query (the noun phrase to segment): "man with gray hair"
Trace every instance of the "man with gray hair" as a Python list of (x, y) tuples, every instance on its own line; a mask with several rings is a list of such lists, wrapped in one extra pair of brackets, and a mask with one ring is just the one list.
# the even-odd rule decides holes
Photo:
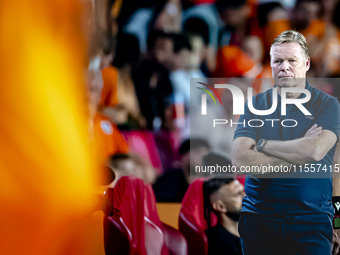
[[(334, 185), (334, 196), (340, 196), (340, 188), (336, 178), (332, 178), (332, 170), (339, 172), (339, 165), (333, 167), (333, 160), (340, 130), (340, 108), (338, 100), (310, 86), (306, 79), (306, 74), (310, 67), (311, 62), (307, 44), (303, 35), (295, 31), (290, 30), (282, 33), (273, 41), (270, 52), (272, 73), (275, 84), (273, 88), (253, 97), (253, 107), (258, 110), (267, 110), (277, 103), (276, 110), (266, 115), (253, 114), (246, 103), (244, 114), (240, 118), (238, 126), (234, 136), (232, 155), (232, 164), (237, 167), (240, 174), (246, 174), (241, 170), (256, 166), (263, 171), (255, 172), (249, 172), (245, 184), (246, 196), (243, 200), (243, 206), (239, 226), (239, 230), (242, 240), (242, 247), (244, 255), (255, 254), (267, 255), (290, 254), (333, 254), (339, 252), (338, 230), (332, 230), (332, 222), (334, 214), (332, 203), (332, 194)], [(267, 123), (265, 125), (253, 126), (241, 124), (253, 119), (257, 119)], [(268, 173), (267, 169), (277, 169)]]

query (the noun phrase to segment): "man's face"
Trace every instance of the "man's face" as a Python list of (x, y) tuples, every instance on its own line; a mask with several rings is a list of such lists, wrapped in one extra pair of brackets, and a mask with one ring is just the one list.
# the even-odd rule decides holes
[(228, 184), (221, 187), (218, 192), (218, 200), (222, 201), (226, 209), (226, 212), (233, 213), (238, 213), (241, 211), (242, 207), (242, 200), (245, 194), (243, 185), (237, 180), (234, 180), (234, 181)]
[(309, 69), (310, 65), (310, 58), (306, 58), (304, 54), (300, 45), (295, 42), (290, 43), (285, 43), (278, 45), (273, 46), (271, 50), (271, 59), (272, 75), (276, 85), (281, 88), (282, 87), (305, 87), (304, 78), (306, 78), (306, 73)]
[(165, 67), (167, 68), (171, 68), (172, 64), (173, 64), (174, 44), (172, 40), (167, 38), (158, 38), (155, 43), (154, 50), (154, 55), (157, 61)]

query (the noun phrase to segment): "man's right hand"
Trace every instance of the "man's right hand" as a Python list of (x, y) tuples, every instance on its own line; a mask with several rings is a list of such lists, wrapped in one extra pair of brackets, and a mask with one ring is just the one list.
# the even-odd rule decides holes
[(322, 128), (320, 125), (319, 128), (317, 124), (314, 124), (306, 133), (304, 136), (304, 137), (308, 137), (312, 138), (317, 137), (322, 133)]

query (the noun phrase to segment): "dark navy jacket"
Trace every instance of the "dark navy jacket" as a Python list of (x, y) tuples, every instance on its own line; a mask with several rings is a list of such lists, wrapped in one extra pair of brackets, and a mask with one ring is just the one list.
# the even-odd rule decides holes
[[(243, 207), (242, 212), (254, 213), (275, 220), (285, 222), (297, 221), (316, 222), (328, 222), (333, 216), (334, 211), (331, 203), (332, 195), (332, 174), (330, 170), (332, 164), (336, 146), (336, 144), (320, 162), (310, 162), (310, 164), (322, 164), (322, 167), (328, 170), (313, 173), (302, 170), (297, 166), (298, 171), (284, 175), (277, 174), (274, 178), (257, 178), (253, 175), (248, 175), (245, 184), (245, 188), (246, 196), (243, 201)], [(247, 103), (245, 107), (245, 114), (241, 116), (239, 122), (252, 119), (279, 119), (280, 122), (276, 121), (273, 128), (271, 121), (265, 121), (265, 125), (256, 128), (247, 126), (239, 123), (233, 139), (240, 137), (248, 137), (254, 139), (256, 142), (261, 139), (276, 140), (284, 141), (297, 139), (303, 137), (308, 129), (315, 124), (322, 126), (323, 130), (329, 130), (335, 133), (338, 139), (340, 130), (340, 107), (337, 99), (319, 90), (312, 87), (307, 83), (306, 87), (311, 93), (311, 98), (308, 102), (303, 104), (313, 116), (306, 116), (294, 105), (287, 105), (287, 112), (286, 116), (281, 116), (281, 98), (278, 94), (278, 106), (275, 112), (267, 116), (261, 116), (255, 115), (249, 111)], [(272, 106), (273, 92), (273, 88), (253, 97), (253, 104), (255, 109), (262, 110), (268, 109)], [(298, 123), (296, 127), (284, 127), (279, 123), (285, 119), (295, 119)], [(295, 123), (286, 121), (286, 125), (292, 125)], [(252, 121), (251, 125), (259, 125)], [(299, 97), (306, 97), (302, 93)]]

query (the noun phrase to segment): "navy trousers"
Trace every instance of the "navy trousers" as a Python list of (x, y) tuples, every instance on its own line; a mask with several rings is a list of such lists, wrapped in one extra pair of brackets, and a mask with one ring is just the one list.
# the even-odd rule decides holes
[(302, 222), (286, 223), (268, 220), (250, 213), (243, 213), (240, 218), (239, 225), (239, 231), (241, 238), (241, 242), (243, 253), (243, 255), (332, 255), (332, 223), (314, 223)]

